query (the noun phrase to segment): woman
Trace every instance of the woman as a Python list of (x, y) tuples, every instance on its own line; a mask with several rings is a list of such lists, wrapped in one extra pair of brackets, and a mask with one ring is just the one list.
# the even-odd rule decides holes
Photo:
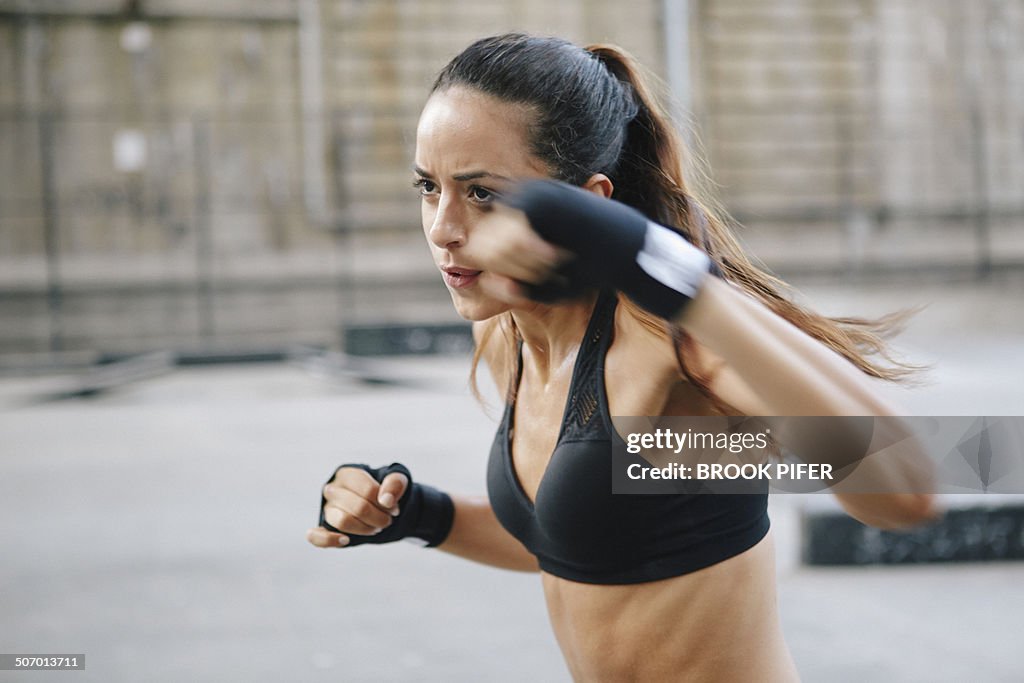
[[(611, 443), (622, 440), (610, 424), (610, 415), (888, 415), (892, 411), (874, 394), (868, 378), (897, 379), (906, 368), (879, 365), (869, 355), (884, 354), (883, 323), (828, 319), (794, 305), (777, 292), (780, 283), (751, 265), (724, 224), (683, 180), (683, 148), (629, 56), (612, 46), (581, 48), (557, 39), (512, 34), (477, 41), (440, 73), (418, 123), (415, 164), (424, 231), (459, 314), (475, 323), (476, 364), (482, 359), (509, 399), (488, 466), (488, 499), (447, 495), (417, 482), (401, 464), (380, 468), (349, 464), (338, 469), (323, 490), (320, 527), (309, 531), (309, 541), (322, 548), (414, 538), (467, 559), (511, 569), (540, 572), (553, 628), (574, 679), (583, 681), (796, 680), (797, 673), (782, 637), (776, 607), (773, 551), (763, 495), (612, 496), (609, 469)], [(918, 523), (934, 515), (930, 495), (841, 495), (843, 507), (864, 522), (892, 529)]]

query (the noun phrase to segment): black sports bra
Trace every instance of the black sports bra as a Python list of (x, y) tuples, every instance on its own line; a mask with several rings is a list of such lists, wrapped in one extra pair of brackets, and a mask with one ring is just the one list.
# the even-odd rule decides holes
[[(612, 494), (612, 439), (621, 449), (625, 445), (611, 425), (604, 379), (604, 360), (614, 332), (615, 293), (607, 292), (600, 295), (576, 360), (558, 439), (532, 504), (514, 472), (510, 441), (515, 402), (508, 401), (490, 453), (486, 480), (490, 501), (500, 523), (538, 558), (542, 571), (573, 581), (598, 584), (626, 584), (653, 581), (692, 572), (732, 557), (755, 545), (768, 533), (767, 493), (743, 494)], [(516, 383), (517, 387), (522, 374), (521, 348)]]

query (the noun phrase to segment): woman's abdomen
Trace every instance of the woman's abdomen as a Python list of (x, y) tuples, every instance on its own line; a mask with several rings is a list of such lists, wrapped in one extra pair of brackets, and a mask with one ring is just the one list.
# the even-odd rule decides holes
[(659, 581), (627, 585), (598, 585), (573, 582), (544, 573), (543, 582), (552, 627), (575, 681), (640, 681), (721, 680), (798, 681), (798, 677), (780, 631), (776, 600), (774, 553), (770, 533), (761, 542), (739, 555), (699, 571)]

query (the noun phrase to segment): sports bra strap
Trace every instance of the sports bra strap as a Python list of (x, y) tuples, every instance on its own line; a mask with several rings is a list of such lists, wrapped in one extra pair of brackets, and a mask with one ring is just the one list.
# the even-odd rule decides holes
[(579, 350), (563, 418), (559, 440), (585, 440), (608, 437), (605, 421), (601, 419), (599, 410), (602, 404), (605, 356), (614, 332), (614, 315), (617, 305), (617, 294), (611, 290), (605, 290), (600, 294), (587, 331)]
[[(585, 440), (608, 437), (605, 422), (600, 419), (599, 409), (602, 404), (604, 359), (611, 342), (614, 330), (614, 316), (618, 299), (614, 290), (604, 290), (599, 295), (578, 352), (563, 415), (557, 444), (567, 440)], [(515, 400), (514, 393), (512, 400), (507, 401), (500, 431), (507, 433), (512, 425)], [(517, 394), (523, 371), (522, 339), (517, 342), (517, 365), (514, 389)]]

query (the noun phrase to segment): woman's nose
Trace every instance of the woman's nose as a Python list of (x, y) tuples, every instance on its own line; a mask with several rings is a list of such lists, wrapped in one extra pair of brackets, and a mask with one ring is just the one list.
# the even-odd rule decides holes
[(466, 230), (464, 220), (455, 207), (441, 205), (438, 208), (428, 233), (429, 240), (437, 247), (449, 249), (460, 247), (464, 245), (466, 240)]

